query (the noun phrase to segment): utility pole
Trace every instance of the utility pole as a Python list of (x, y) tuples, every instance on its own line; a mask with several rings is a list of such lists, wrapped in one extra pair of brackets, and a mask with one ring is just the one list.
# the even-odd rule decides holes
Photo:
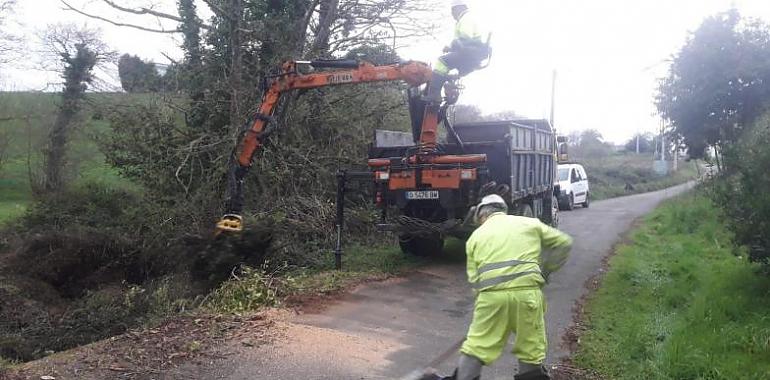
[(674, 142), (673, 161), (673, 171), (677, 171), (678, 169), (678, 156), (679, 144), (678, 139), (675, 139)]
[(636, 138), (636, 154), (639, 155), (640, 153), (640, 138), (639, 133), (637, 133)]
[(665, 127), (664, 122), (661, 118), (661, 126), (660, 133), (661, 139), (660, 137), (661, 143), (661, 151), (660, 149), (661, 156), (660, 161), (665, 161), (665, 133)]
[(556, 89), (557, 71), (554, 69), (552, 73), (552, 87), (551, 102), (550, 123), (553, 128), (555, 128), (555, 99)]

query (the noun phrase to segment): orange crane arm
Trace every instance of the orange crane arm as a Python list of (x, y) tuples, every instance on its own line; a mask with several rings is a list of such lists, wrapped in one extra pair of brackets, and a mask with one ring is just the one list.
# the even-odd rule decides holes
[[(262, 143), (260, 136), (266, 126), (270, 116), (272, 116), (283, 93), (297, 89), (310, 89), (331, 86), (372, 82), (397, 81), (403, 81), (414, 87), (427, 83), (431, 80), (432, 71), (427, 65), (417, 62), (383, 66), (377, 66), (364, 62), (360, 63), (353, 61), (348, 64), (358, 65), (355, 69), (309, 74), (298, 74), (297, 65), (305, 62), (285, 62), (282, 68), (282, 75), (272, 82), (264, 95), (257, 117), (244, 137), (242, 144), (242, 149), (238, 156), (238, 161), (241, 166), (247, 166), (251, 164), (254, 153), (261, 147)], [(331, 66), (344, 66), (338, 61), (315, 61), (320, 63), (309, 63), (316, 67), (325, 63)]]
[[(237, 167), (232, 168), (228, 178), (227, 214), (217, 224), (217, 231), (242, 231), (242, 219), (240, 215), (243, 205), (243, 180), (251, 165), (255, 154), (262, 146), (267, 136), (264, 131), (272, 118), (282, 95), (287, 92), (298, 89), (306, 89), (372, 82), (402, 81), (413, 87), (428, 83), (432, 77), (432, 69), (424, 63), (414, 61), (392, 65), (378, 66), (365, 62), (349, 61), (288, 61), (283, 64), (280, 73), (271, 79), (263, 96), (259, 110), (239, 145), (237, 151)], [(426, 107), (420, 139), (420, 146), (435, 147), (437, 138), (438, 112), (438, 105)], [(317, 68), (337, 68), (342, 70), (337, 70), (307, 74), (300, 73), (297, 65), (307, 65)]]

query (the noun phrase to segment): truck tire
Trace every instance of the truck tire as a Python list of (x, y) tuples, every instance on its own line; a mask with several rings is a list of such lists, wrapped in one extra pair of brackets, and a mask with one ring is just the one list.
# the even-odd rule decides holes
[(444, 239), (440, 236), (402, 236), (399, 237), (399, 244), (403, 253), (421, 257), (434, 256), (440, 255), (443, 249)]
[(520, 205), (519, 205), (515, 213), (517, 215), (532, 218), (536, 217), (535, 216), (532, 208), (530, 204), (525, 203)]
[(559, 224), (559, 215), (560, 207), (558, 199), (555, 195), (551, 197), (550, 203), (548, 200), (544, 200), (544, 214), (542, 218), (543, 222), (555, 228), (557, 228)]

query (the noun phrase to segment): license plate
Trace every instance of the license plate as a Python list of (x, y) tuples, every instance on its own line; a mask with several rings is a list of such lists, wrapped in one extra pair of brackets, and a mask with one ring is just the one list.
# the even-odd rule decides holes
[(439, 191), (406, 191), (406, 198), (409, 200), (414, 200), (439, 199)]

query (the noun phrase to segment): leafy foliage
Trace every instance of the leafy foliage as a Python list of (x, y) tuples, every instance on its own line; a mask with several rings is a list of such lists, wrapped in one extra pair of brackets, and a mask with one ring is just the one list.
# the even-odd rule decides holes
[(674, 132), (682, 136), (693, 157), (702, 157), (707, 146), (722, 147), (737, 140), (745, 127), (761, 114), (766, 100), (770, 95), (770, 33), (766, 25), (758, 21), (743, 19), (735, 9), (706, 19), (692, 35), (683, 48), (676, 54), (668, 76), (661, 82), (657, 105), (661, 114), (672, 122)]
[(143, 61), (140, 57), (124, 54), (119, 58), (118, 65), (119, 75), (122, 88), (128, 92), (155, 92), (159, 90), (162, 83), (162, 79), (156, 68), (154, 63)]
[[(247, 180), (247, 231), (239, 235), (210, 238), (215, 218), (221, 215), (225, 174), (236, 143), (260, 102), (262, 78), (271, 74), (283, 60), (325, 57), (361, 58), (385, 64), (400, 60), (393, 49), (402, 33), (412, 36), (425, 29), (416, 19), (425, 1), (379, 0), (299, 0), (283, 1), (249, 0), (206, 0), (214, 16), (202, 20), (193, 0), (177, 0), (177, 9), (185, 60), (172, 64), (163, 80), (164, 94), (98, 102), (93, 116), (110, 123), (108, 128), (95, 135), (108, 167), (139, 189), (124, 191), (101, 185), (68, 188), (33, 205), (9, 240), (20, 264), (34, 257), (40, 265), (28, 266), (14, 282), (34, 281), (57, 301), (53, 306), (69, 312), (60, 328), (50, 328), (45, 299), (32, 308), (18, 307), (22, 315), (11, 320), (21, 322), (0, 333), (0, 338), (18, 339), (32, 329), (36, 338), (24, 346), (32, 351), (0, 354), (24, 360), (40, 356), (48, 340), (58, 339), (56, 350), (117, 333), (146, 320), (145, 316), (176, 309), (165, 300), (187, 300), (218, 287), (242, 264), (257, 268), (268, 260), (268, 267), (325, 269), (331, 267), (334, 174), (338, 168), (365, 165), (366, 151), (374, 128), (409, 130), (409, 117), (403, 95), (404, 85), (396, 83), (333, 88), (286, 94), (275, 115), (277, 131), (259, 154)], [(375, 220), (366, 189), (350, 191), (347, 233), (367, 248), (358, 260), (369, 259)], [(258, 297), (260, 273), (252, 272), (249, 284), (227, 283), (222, 294), (241, 297), (245, 309), (271, 301), (269, 291)], [(387, 257), (374, 255), (389, 270), (400, 265), (389, 259), (397, 254), (389, 251)], [(170, 278), (184, 286), (170, 288), (157, 285)], [(47, 231), (35, 237), (34, 231)]]
[(708, 146), (714, 147), (716, 162), (721, 172), (720, 178), (712, 184), (712, 195), (716, 204), (723, 208), (730, 221), (737, 242), (751, 247), (751, 259), (768, 263), (770, 242), (767, 237), (770, 230), (766, 221), (770, 215), (770, 205), (765, 194), (768, 185), (766, 172), (770, 164), (770, 155), (766, 154), (769, 139), (767, 114), (763, 117), (770, 99), (770, 27), (758, 21), (742, 18), (737, 11), (732, 10), (707, 19), (675, 57), (669, 76), (661, 83), (658, 107), (663, 115), (672, 121), (674, 132), (682, 136), (691, 156), (700, 157)]
[(62, 190), (66, 184), (63, 172), (66, 162), (68, 140), (70, 139), (71, 131), (75, 126), (76, 118), (83, 107), (83, 101), (86, 91), (94, 78), (92, 72), (95, 66), (100, 62), (113, 55), (100, 40), (100, 35), (98, 31), (77, 27), (73, 25), (57, 25), (49, 28), (44, 38), (51, 53), (58, 58), (61, 75), (64, 81), (61, 94), (62, 102), (59, 108), (55, 121), (50, 130), (48, 144), (45, 150), (45, 177), (43, 183), (43, 189), (47, 192), (53, 192)]
[(624, 147), (626, 151), (631, 152), (637, 152), (637, 142), (638, 144), (639, 153), (650, 153), (655, 150), (654, 141), (654, 137), (649, 133), (641, 133), (634, 136), (629, 140), (626, 143)]
[(464, 123), (488, 121), (511, 120), (523, 118), (522, 116), (517, 114), (514, 110), (506, 110), (488, 114), (484, 114), (478, 106), (474, 105), (469, 105), (462, 104), (454, 106), (454, 121), (457, 123)]
[(735, 171), (734, 175), (721, 178), (713, 183), (711, 195), (722, 208), (731, 221), (730, 225), (738, 242), (749, 247), (750, 259), (765, 263), (770, 269), (770, 223), (767, 218), (770, 214), (770, 200), (766, 195), (770, 182), (767, 172), (770, 161), (770, 114), (763, 117), (756, 122), (741, 143), (731, 147), (725, 152), (725, 160)]
[(257, 269), (246, 267), (241, 267), (237, 274), (233, 273), (233, 278), (222, 286), (211, 293), (210, 301), (203, 306), (216, 312), (229, 313), (241, 313), (255, 310), (265, 306), (274, 306), (277, 302), (277, 281), (274, 275), (268, 272), (265, 268)]
[(570, 136), (569, 142), (570, 144), (570, 155), (575, 158), (592, 158), (605, 157), (609, 155), (614, 151), (610, 144), (605, 142), (601, 133), (594, 129), (588, 129), (581, 132), (575, 136)]

